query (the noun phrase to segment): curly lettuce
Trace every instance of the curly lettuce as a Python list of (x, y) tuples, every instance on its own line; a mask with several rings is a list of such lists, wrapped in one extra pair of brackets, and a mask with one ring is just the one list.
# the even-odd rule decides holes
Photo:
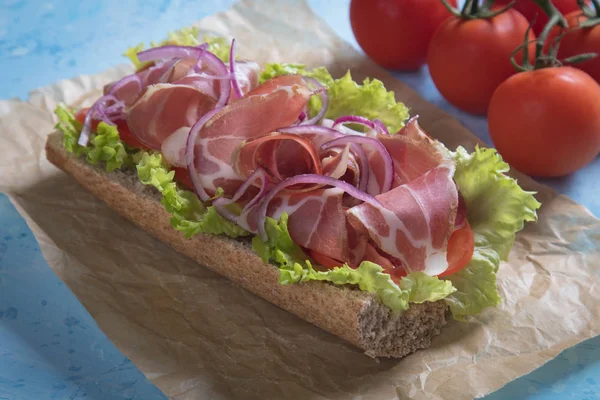
[(250, 235), (247, 231), (222, 217), (213, 206), (206, 207), (193, 192), (185, 190), (179, 188), (174, 180), (175, 172), (170, 169), (160, 153), (142, 152), (139, 161), (136, 166), (138, 177), (143, 184), (156, 188), (162, 195), (161, 203), (171, 215), (170, 222), (175, 229), (181, 231), (188, 238), (200, 233), (223, 235), (234, 238)]
[(63, 145), (68, 152), (73, 153), (78, 156), (85, 155), (87, 162), (93, 165), (103, 164), (107, 173), (124, 167), (132, 165), (132, 160), (131, 155), (124, 144), (120, 139), (118, 131), (116, 127), (100, 122), (96, 130), (90, 137), (89, 145), (87, 147), (81, 146), (77, 143), (82, 128), (82, 124), (76, 120), (74, 114), (67, 108), (63, 105), (58, 105), (55, 112), (59, 120), (55, 128), (63, 133)]
[[(208, 43), (208, 50), (212, 52), (224, 62), (229, 62), (230, 43), (223, 37), (217, 37), (209, 35), (205, 35), (203, 41), (198, 40), (199, 34), (199, 29), (193, 26), (191, 27), (186, 27), (176, 31), (169, 32), (167, 39), (157, 43), (153, 42), (149, 43), (151, 48), (167, 45), (197, 46), (203, 43)], [(145, 46), (142, 42), (137, 45), (129, 48), (122, 54), (129, 59), (137, 70), (143, 69), (149, 63), (141, 63), (136, 54), (145, 49)]]
[(467, 218), (474, 234), (475, 244), (474, 255), (466, 268), (448, 277), (457, 290), (446, 299), (455, 318), (461, 320), (468, 316), (478, 314), (485, 308), (498, 305), (501, 300), (496, 283), (496, 273), (502, 260), (506, 260), (514, 243), (516, 233), (524, 228), (524, 222), (537, 220), (536, 210), (542, 205), (534, 198), (534, 193), (523, 190), (515, 179), (508, 176), (509, 166), (493, 148), (476, 148), (472, 154), (460, 146), (453, 155), (456, 166), (454, 178), (467, 205)]
[(392, 310), (401, 312), (407, 310), (410, 303), (422, 303), (428, 301), (433, 302), (445, 298), (456, 290), (450, 282), (418, 272), (409, 274), (398, 283), (394, 282), (389, 274), (385, 273), (382, 267), (371, 262), (362, 262), (359, 267), (355, 269), (345, 265), (325, 271), (319, 271), (314, 269), (311, 262), (299, 246), (295, 244), (290, 236), (287, 225), (288, 218), (287, 214), (283, 214), (278, 221), (268, 217), (265, 226), (268, 238), (264, 243), (258, 235), (253, 238), (252, 245), (255, 252), (261, 257), (264, 262), (271, 262), (279, 268), (279, 282), (284, 285), (311, 281), (326, 281), (338, 285), (356, 285), (363, 291), (375, 294), (381, 302)]
[[(261, 82), (277, 76), (289, 74), (298, 74), (314, 78), (324, 85), (328, 87), (329, 105), (324, 118), (334, 119), (346, 115), (357, 115), (372, 119), (377, 118), (385, 124), (389, 131), (394, 133), (401, 129), (409, 116), (409, 110), (404, 104), (395, 100), (394, 93), (387, 91), (382, 82), (376, 79), (366, 78), (361, 85), (354, 81), (349, 70), (343, 77), (334, 80), (330, 73), (323, 67), (307, 70), (304, 64), (282, 64), (268, 64), (261, 74)], [(320, 96), (313, 96), (309, 103), (310, 115), (316, 114), (321, 106)]]

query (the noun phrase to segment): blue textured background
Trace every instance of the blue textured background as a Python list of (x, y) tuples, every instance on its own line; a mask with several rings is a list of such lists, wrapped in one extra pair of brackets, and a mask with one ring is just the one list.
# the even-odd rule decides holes
[[(161, 399), (165, 398), (128, 359), (119, 352), (99, 329), (89, 314), (46, 264), (28, 227), (5, 196), (0, 193), (0, 399)], [(170, 31), (228, 7), (233, 1), (132, 0), (76, 1), (0, 0), (0, 98), (26, 97), (28, 91), (64, 78), (99, 72), (123, 61), (120, 55), (129, 45), (161, 39)], [(563, 399), (600, 400), (600, 338), (596, 337), (566, 351), (537, 371), (510, 384), (485, 399)], [(600, 175), (600, 158), (591, 165), (567, 178), (542, 181), (588, 207), (595, 215), (600, 216), (600, 198), (595, 194), (599, 186), (594, 176)], [(450, 112), (490, 145), (485, 119), (470, 116), (457, 110), (441, 99), (425, 69), (418, 73), (397, 75), (429, 100)], [(348, 19), (348, 0), (319, 1), (309, 0), (313, 10), (330, 23), (338, 34), (355, 45)]]

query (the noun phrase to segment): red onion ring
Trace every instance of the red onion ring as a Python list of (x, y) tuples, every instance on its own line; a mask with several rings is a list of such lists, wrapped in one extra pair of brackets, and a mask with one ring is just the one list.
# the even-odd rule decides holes
[(112, 94), (107, 94), (98, 99), (92, 106), (89, 110), (85, 118), (81, 133), (78, 140), (78, 144), (83, 147), (87, 146), (91, 132), (91, 124), (96, 114), (100, 114), (99, 115), (104, 123), (105, 121), (107, 124), (114, 125), (114, 123), (108, 119), (104, 112), (102, 111), (102, 107), (104, 107), (107, 102), (112, 101), (116, 103), (120, 101)]
[(390, 134), (387, 128), (383, 122), (378, 119), (374, 119), (373, 122), (375, 126), (375, 130), (384, 135), (388, 135)]
[(319, 111), (314, 117), (301, 122), (301, 124), (307, 124), (305, 125), (314, 124), (321, 120), (324, 116), (327, 110), (329, 102), (329, 99), (326, 88), (317, 80), (311, 77), (304, 77), (305, 80), (313, 84), (319, 91), (321, 97), (322, 103), (321, 109)]
[(230, 68), (229, 70), (231, 77), (231, 82), (234, 93), (237, 98), (243, 97), (243, 93), (237, 80), (235, 69), (235, 39), (232, 39), (230, 50), (230, 59), (229, 64)]
[[(350, 143), (355, 144), (372, 146), (379, 153), (383, 160), (384, 164), (384, 180), (382, 184), (381, 193), (387, 192), (391, 189), (393, 182), (393, 176), (394, 172), (393, 161), (391, 156), (382, 142), (376, 139), (363, 136), (359, 136), (349, 135), (350, 136), (345, 136), (329, 141), (321, 146), (321, 150), (325, 151), (333, 147), (344, 146)], [(379, 193), (371, 193), (373, 195), (381, 194)]]
[(344, 181), (321, 175), (309, 174), (305, 174), (288, 178), (278, 184), (262, 199), (258, 216), (258, 228), (260, 237), (263, 242), (268, 240), (265, 228), (267, 210), (269, 204), (278, 193), (287, 187), (302, 184), (312, 184), (332, 186), (341, 189), (354, 198), (378, 208), (383, 207), (381, 203), (372, 196), (358, 189), (352, 185)]
[(221, 108), (215, 108), (204, 115), (194, 124), (190, 130), (186, 144), (185, 155), (185, 159), (188, 171), (193, 184), (193, 188), (195, 193), (201, 201), (205, 202), (209, 200), (210, 196), (206, 192), (200, 183), (198, 173), (197, 173), (194, 161), (195, 155), (194, 153), (196, 140), (199, 133), (202, 128), (210, 118), (216, 114)]
[(152, 48), (138, 52), (137, 55), (139, 61), (144, 62), (177, 58), (196, 58), (200, 59), (203, 54), (206, 50), (207, 45), (205, 44), (199, 46), (188, 46), (168, 45)]
[(225, 206), (237, 202), (254, 183), (257, 179), (261, 179), (261, 186), (258, 194), (246, 205), (242, 211), (242, 214), (260, 201), (264, 197), (269, 185), (268, 176), (266, 172), (263, 168), (257, 168), (246, 180), (231, 199), (223, 198), (223, 197), (216, 199), (213, 203), (219, 213), (222, 216), (232, 222), (237, 223), (239, 216), (227, 210)]
[[(344, 116), (337, 118), (334, 122), (332, 126), (335, 130), (336, 125), (344, 125), (348, 123), (352, 123), (362, 125), (367, 127), (381, 134), (390, 135), (386, 127), (381, 121), (377, 120), (372, 121), (362, 116), (357, 116), (351, 115), (349, 116)], [(362, 132), (356, 132), (362, 135), (364, 135)]]
[[(203, 63), (218, 76), (224, 76), (228, 75), (228, 70), (224, 63), (214, 54), (206, 49), (208, 44), (204, 44), (196, 47), (190, 46), (185, 46), (167, 45), (142, 51), (137, 54), (139, 60), (143, 62), (148, 61), (161, 60), (175, 58), (197, 58), (199, 63)], [(215, 108), (220, 108), (227, 104), (230, 94), (230, 83), (228, 78), (224, 78), (220, 85), (220, 96)]]

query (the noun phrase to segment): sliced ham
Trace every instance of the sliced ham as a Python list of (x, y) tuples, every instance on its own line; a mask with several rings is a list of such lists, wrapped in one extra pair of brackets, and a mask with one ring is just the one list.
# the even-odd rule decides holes
[(320, 160), (317, 151), (309, 140), (297, 135), (274, 132), (270, 134), (243, 141), (237, 146), (232, 155), (231, 163), (235, 172), (245, 180), (257, 168), (264, 168), (272, 183), (277, 183), (288, 177), (300, 174), (312, 173), (321, 174), (322, 172)]
[(383, 206), (379, 208), (364, 204), (354, 207), (348, 211), (348, 217), (361, 225), (374, 243), (385, 253), (400, 260), (407, 271), (422, 271), (430, 275), (438, 275), (447, 269), (446, 253), (448, 239), (455, 226), (458, 203), (458, 192), (452, 178), (455, 166), (451, 163), (445, 163), (427, 172), (420, 177), (406, 184), (397, 187), (386, 193), (376, 196)]
[(159, 150), (164, 140), (182, 127), (190, 127), (204, 114), (215, 107), (216, 100), (194, 87), (168, 84), (157, 84), (147, 87), (141, 97), (126, 111), (126, 120), (131, 132), (135, 135), (137, 139), (149, 148)]
[[(307, 192), (299, 191), (281, 192), (270, 202), (267, 215), (278, 221), (283, 213), (288, 213), (288, 230), (293, 241), (301, 247), (326, 255), (331, 258), (345, 262), (349, 261), (348, 235), (344, 208), (342, 204), (343, 191), (337, 188), (325, 189), (321, 188)], [(258, 207), (253, 207), (240, 217), (239, 224), (251, 232), (257, 232), (257, 215)]]
[(194, 147), (194, 165), (199, 175), (199, 183), (205, 191), (214, 193), (221, 186), (227, 196), (232, 196), (244, 180), (236, 174), (231, 164), (232, 155), (237, 146), (244, 140), (249, 140), (275, 131), (279, 128), (291, 125), (308, 102), (311, 92), (300, 76), (282, 76), (268, 81), (251, 91), (244, 97), (233, 102), (219, 111), (207, 121), (200, 131)]
[(161, 152), (165, 159), (170, 165), (181, 168), (186, 168), (185, 153), (186, 144), (190, 129), (189, 127), (181, 127), (165, 139), (162, 143), (161, 148)]

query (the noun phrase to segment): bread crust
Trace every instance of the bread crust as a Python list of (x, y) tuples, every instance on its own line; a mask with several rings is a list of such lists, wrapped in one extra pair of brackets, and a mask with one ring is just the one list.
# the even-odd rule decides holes
[(134, 175), (117, 171), (108, 173), (67, 152), (62, 144), (62, 133), (54, 132), (47, 137), (46, 154), (49, 161), (70, 175), (86, 189), (124, 217), (186, 256), (231, 280), (235, 284), (351, 343), (373, 357), (403, 357), (415, 351), (429, 346), (432, 339), (446, 323), (447, 305), (442, 301), (433, 303), (413, 304), (404, 314), (393, 313), (372, 294), (351, 288), (337, 286), (323, 282), (312, 282), (289, 285), (278, 284), (278, 271), (273, 265), (265, 264), (251, 249), (248, 243), (221, 236), (200, 234), (188, 239), (180, 232), (172, 228), (169, 222), (170, 216), (159, 201), (158, 191), (141, 184)]

